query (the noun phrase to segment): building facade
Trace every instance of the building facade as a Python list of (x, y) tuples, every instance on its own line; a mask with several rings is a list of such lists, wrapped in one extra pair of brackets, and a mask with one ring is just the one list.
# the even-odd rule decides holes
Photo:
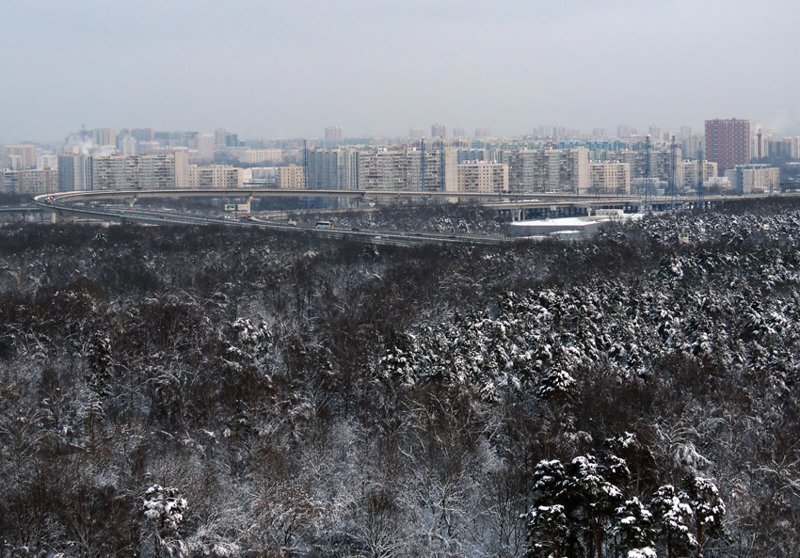
[(91, 161), (91, 190), (118, 190), (139, 189), (150, 190), (184, 188), (189, 186), (188, 165), (188, 154), (185, 150), (173, 153), (130, 156), (117, 155), (93, 157)]
[(591, 178), (588, 151), (584, 146), (572, 149), (508, 150), (502, 153), (502, 161), (509, 165), (509, 191), (522, 193), (549, 192), (582, 194), (588, 192), (591, 186)]
[(364, 190), (429, 192), (440, 191), (457, 191), (458, 185), (458, 149), (438, 145), (427, 145), (423, 142), (416, 146), (406, 146), (395, 148), (384, 148), (358, 153), (358, 188)]
[(771, 193), (780, 191), (780, 169), (776, 167), (771, 167), (761, 164), (753, 164), (749, 165), (739, 165), (732, 169), (725, 170), (725, 175), (729, 180), (732, 188), (739, 194), (760, 193)]
[(631, 188), (631, 169), (630, 164), (616, 161), (590, 162), (591, 182), (591, 187), (589, 193), (603, 195), (619, 195), (630, 194)]
[(289, 190), (303, 189), (306, 187), (305, 174), (303, 167), (294, 164), (283, 167), (279, 167), (278, 172), (278, 178), (277, 182), (280, 189), (291, 189)]
[(457, 169), (457, 191), (462, 192), (492, 193), (507, 192), (509, 188), (509, 182), (508, 165), (494, 162), (478, 161), (469, 161), (458, 164)]
[[(701, 178), (704, 185), (708, 184), (710, 179), (718, 176), (717, 168), (717, 163), (709, 161), (703, 161), (702, 164), (694, 160), (683, 160), (678, 167), (678, 182), (680, 192), (685, 193), (696, 192)], [(699, 168), (702, 172), (702, 177), (698, 176)]]
[(92, 157), (82, 154), (63, 154), (58, 156), (58, 191), (64, 192), (69, 191), (79, 191), (92, 190)]
[(306, 166), (308, 175), (307, 185), (308, 189), (322, 189), (355, 190), (359, 189), (358, 178), (359, 152), (353, 149), (342, 149), (316, 149), (307, 151), (307, 162)]
[(705, 139), (706, 159), (717, 163), (719, 174), (740, 165), (748, 165), (751, 161), (751, 129), (749, 120), (737, 119), (714, 119), (705, 121)]
[(204, 166), (190, 165), (188, 168), (188, 187), (191, 189), (234, 189), (242, 187), (244, 181), (241, 169), (226, 165), (216, 165)]
[(38, 156), (38, 151), (36, 145), (26, 144), (20, 145), (11, 145), (7, 146), (8, 155), (11, 162), (11, 168), (16, 170), (29, 169), (33, 169), (37, 168)]
[(33, 195), (58, 192), (58, 173), (57, 169), (49, 169), (26, 169), (20, 170), (0, 169), (0, 192), (14, 194), (26, 194)]

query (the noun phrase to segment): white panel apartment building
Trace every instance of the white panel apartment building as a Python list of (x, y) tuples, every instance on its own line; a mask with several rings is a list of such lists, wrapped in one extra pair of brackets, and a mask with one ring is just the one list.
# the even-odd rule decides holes
[(756, 193), (770, 193), (779, 191), (780, 187), (780, 169), (776, 167), (770, 167), (767, 165), (751, 164), (753, 165), (738, 165), (733, 169), (726, 170), (725, 175), (729, 180), (731, 185), (737, 193), (743, 194)]
[(93, 190), (118, 190), (137, 189), (150, 190), (184, 188), (188, 186), (188, 156), (185, 151), (166, 154), (128, 156), (116, 155), (93, 157), (91, 162), (92, 176), (91, 184)]
[(373, 151), (360, 153), (358, 161), (358, 181), (359, 189), (365, 190), (426, 192), (439, 191), (456, 191), (458, 187), (458, 153), (456, 148), (432, 146), (428, 149), (414, 147), (384, 148)]
[(494, 162), (476, 161), (469, 161), (458, 164), (457, 171), (458, 175), (457, 188), (458, 192), (471, 192), (484, 193), (507, 192), (509, 188), (508, 173), (508, 165)]
[(588, 150), (580, 147), (573, 149), (566, 149), (518, 150), (508, 151), (503, 154), (503, 162), (509, 165), (509, 187), (512, 192), (556, 192), (582, 194), (587, 192), (591, 186), (591, 179)]

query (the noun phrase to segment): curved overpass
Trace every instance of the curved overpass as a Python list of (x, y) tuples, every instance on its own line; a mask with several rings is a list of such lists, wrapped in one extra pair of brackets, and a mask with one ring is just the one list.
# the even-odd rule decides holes
[[(242, 226), (311, 232), (318, 235), (336, 238), (347, 238), (378, 243), (404, 245), (436, 242), (447, 243), (495, 244), (512, 241), (495, 238), (411, 232), (405, 233), (370, 231), (323, 230), (261, 221), (240, 221), (170, 212), (134, 209), (135, 201), (143, 199), (217, 198), (246, 198), (313, 197), (369, 199), (384, 198), (407, 199), (460, 198), (480, 200), (485, 208), (523, 216), (525, 210), (556, 208), (571, 210), (584, 210), (589, 207), (630, 206), (642, 206), (644, 200), (638, 196), (587, 196), (535, 193), (479, 193), (383, 191), (301, 190), (273, 190), (242, 188), (238, 189), (168, 190), (111, 190), (63, 192), (36, 196), (33, 201), (42, 208), (59, 213), (95, 219), (153, 224), (177, 224)], [(658, 197), (647, 200), (651, 206), (660, 207), (698, 203), (696, 196), (683, 196), (678, 198)], [(114, 208), (77, 205), (85, 202), (126, 200), (130, 207), (126, 210)], [(744, 199), (737, 195), (706, 196), (705, 202), (712, 203)], [(787, 197), (799, 194), (755, 194), (743, 198)]]
[(394, 198), (401, 199), (424, 198), (452, 198), (490, 201), (509, 200), (525, 200), (533, 197), (547, 199), (594, 200), (604, 199), (611, 200), (619, 200), (625, 198), (640, 199), (634, 196), (612, 196), (578, 195), (547, 193), (519, 193), (451, 192), (348, 190), (315, 190), (303, 189), (285, 190), (248, 188), (236, 189), (190, 189), (154, 190), (105, 190), (61, 192), (36, 196), (35, 200), (39, 203), (43, 203), (49, 198), (58, 202), (80, 202), (110, 200), (129, 200), (171, 198), (209, 198), (218, 197), (277, 198), (281, 197), (310, 198)]
[[(135, 209), (131, 206), (126, 210), (117, 208), (74, 205), (83, 202), (110, 200), (128, 200), (136, 193), (135, 199), (148, 199), (192, 197), (251, 197), (253, 190), (210, 190), (108, 191), (70, 192), (38, 195), (33, 199), (42, 209), (81, 217), (123, 222), (137, 222), (147, 224), (223, 225), (309, 233), (328, 238), (353, 240), (375, 244), (406, 246), (425, 244), (469, 244), (496, 245), (517, 242), (513, 239), (458, 234), (458, 235), (417, 232), (372, 231), (356, 230), (322, 229), (256, 220), (240, 221), (162, 211)], [(271, 197), (287, 191), (257, 191), (255, 197)], [(290, 191), (296, 197), (316, 196), (316, 191)], [(340, 194), (340, 191), (329, 191), (329, 195)], [(350, 196), (361, 195), (350, 191)]]
[[(642, 204), (643, 198), (637, 195), (580, 195), (560, 193), (520, 193), (448, 192), (348, 190), (310, 190), (306, 189), (284, 190), (249, 188), (228, 189), (120, 190), (73, 191), (38, 195), (33, 200), (42, 207), (84, 202), (124, 200), (132, 204), (138, 200), (151, 199), (214, 198), (341, 198), (364, 199), (460, 199), (480, 201), (493, 209), (499, 209), (509, 204), (530, 205), (600, 205), (612, 203)], [(722, 195), (707, 195), (704, 201), (713, 202), (737, 199), (794, 196), (799, 194), (777, 194)], [(649, 204), (690, 203), (699, 201), (695, 195), (674, 197), (661, 196), (650, 198)]]

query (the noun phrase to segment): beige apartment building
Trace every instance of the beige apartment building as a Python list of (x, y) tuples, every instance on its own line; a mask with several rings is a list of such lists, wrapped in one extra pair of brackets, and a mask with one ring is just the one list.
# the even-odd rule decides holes
[(508, 192), (509, 187), (508, 172), (508, 165), (494, 162), (476, 161), (469, 161), (458, 164), (457, 169), (458, 178), (457, 183), (457, 191), (462, 192), (490, 193), (501, 192)]
[(678, 181), (679, 189), (683, 192), (693, 192), (697, 190), (699, 180), (698, 169), (702, 169), (702, 180), (704, 184), (708, 183), (710, 179), (718, 176), (717, 167), (717, 162), (705, 161), (700, 164), (694, 160), (685, 160), (680, 163), (678, 167)]
[(295, 164), (278, 168), (278, 174), (277, 183), (279, 188), (291, 190), (304, 189), (306, 185), (304, 168)]
[(631, 190), (631, 167), (629, 163), (607, 161), (590, 163), (591, 183), (590, 193), (605, 195), (620, 195), (629, 194)]
[(190, 165), (188, 169), (188, 187), (191, 189), (233, 189), (240, 188), (243, 184), (243, 179), (242, 170), (228, 165), (216, 165), (204, 166)]

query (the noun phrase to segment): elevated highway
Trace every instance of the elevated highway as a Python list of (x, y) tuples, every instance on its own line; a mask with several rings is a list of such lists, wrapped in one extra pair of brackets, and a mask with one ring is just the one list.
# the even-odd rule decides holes
[[(142, 210), (135, 207), (137, 200), (154, 199), (214, 198), (241, 198), (249, 201), (261, 198), (335, 198), (368, 199), (465, 199), (478, 201), (482, 206), (496, 211), (507, 220), (512, 221), (529, 218), (584, 215), (595, 209), (605, 208), (635, 211), (696, 206), (700, 203), (708, 205), (734, 200), (794, 196), (799, 194), (718, 195), (706, 196), (701, 203), (695, 196), (671, 197), (652, 197), (646, 201), (637, 196), (581, 196), (546, 193), (489, 193), (382, 191), (302, 190), (271, 190), (243, 188), (239, 189), (167, 190), (110, 190), (65, 192), (35, 196), (34, 200), (40, 209), (52, 211), (61, 216), (67, 215), (80, 218), (152, 224), (166, 224), (220, 225), (308, 231), (321, 236), (403, 245), (438, 242), (447, 243), (495, 244), (512, 241), (498, 238), (411, 232), (402, 234), (394, 232), (326, 230), (260, 221), (243, 221), (162, 211)], [(99, 206), (94, 203), (104, 201), (125, 201), (127, 209)]]
[[(86, 192), (90, 197), (80, 195), (83, 191), (36, 196), (35, 201), (42, 210), (48, 210), (62, 215), (66, 214), (73, 217), (118, 222), (133, 222), (145, 224), (166, 224), (213, 225), (269, 229), (311, 234), (321, 237), (336, 239), (344, 239), (373, 244), (401, 246), (409, 246), (425, 244), (439, 244), (498, 245), (512, 243), (517, 240), (495, 237), (464, 234), (444, 234), (417, 232), (404, 232), (371, 230), (323, 229), (257, 220), (234, 220), (217, 217), (200, 216), (164, 211), (144, 210), (130, 206), (126, 209), (92, 205), (75, 205), (79, 199), (82, 204), (86, 201), (103, 201), (119, 199), (125, 200), (127, 192), (105, 192), (113, 196), (99, 196), (100, 192)], [(172, 192), (166, 191), (168, 195), (161, 195), (164, 191), (145, 192), (147, 198), (169, 198)], [(228, 197), (229, 190), (212, 190), (213, 194), (205, 197)], [(221, 191), (227, 195), (220, 196)]]
[(215, 198), (245, 198), (249, 199), (272, 198), (315, 198), (386, 199), (446, 199), (475, 200), (483, 202), (518, 201), (528, 200), (532, 198), (554, 200), (569, 199), (575, 201), (588, 201), (604, 199), (615, 200), (620, 198), (613, 196), (570, 195), (551, 193), (518, 193), (452, 192), (438, 191), (432, 192), (410, 191), (345, 190), (273, 189), (239, 188), (237, 189), (190, 189), (154, 190), (105, 190), (62, 192), (37, 196), (36, 201), (43, 202), (48, 198), (61, 203), (73, 203), (99, 201), (126, 201), (134, 203), (139, 200), (150, 199)]

